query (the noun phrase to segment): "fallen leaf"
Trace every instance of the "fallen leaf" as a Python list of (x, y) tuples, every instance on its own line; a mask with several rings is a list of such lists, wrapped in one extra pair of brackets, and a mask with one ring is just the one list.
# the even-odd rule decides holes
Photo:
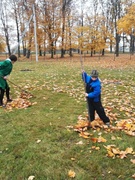
[(28, 180), (32, 180), (36, 177), (34, 176), (30, 176), (29, 175)]
[(98, 143), (98, 138), (90, 138), (92, 142), (96, 143), (97, 141)]
[(115, 157), (115, 155), (112, 151), (108, 150), (108, 157)]
[(131, 178), (135, 178), (135, 174), (131, 176), (133, 177)]
[(133, 150), (133, 148), (126, 148), (126, 150), (125, 150), (127, 154), (132, 154)]
[(35, 141), (38, 143), (39, 143), (42, 141), (40, 140)]
[(78, 124), (74, 126), (75, 129), (87, 127), (89, 123), (90, 122), (80, 119), (82, 120), (80, 120), (76, 123)]
[(112, 135), (111, 140), (116, 140), (115, 136), (113, 136)]
[(79, 136), (84, 138), (87, 139), (90, 137), (87, 135), (86, 136), (84, 132), (80, 132)]
[(131, 159), (130, 161), (134, 164), (135, 164), (135, 159)]
[(106, 142), (107, 140), (101, 136), (98, 138), (98, 142)]
[(72, 170), (69, 170), (68, 175), (70, 178), (75, 178), (76, 173)]
[(78, 145), (82, 145), (84, 143), (81, 141), (77, 142), (79, 143), (75, 143)]
[(92, 146), (91, 149), (100, 150), (100, 147)]
[(92, 128), (94, 129), (98, 128), (96, 127), (102, 128), (103, 124), (103, 122), (99, 119), (97, 119), (91, 122), (91, 124)]
[(120, 154), (120, 150), (117, 148), (111, 148), (111, 151), (116, 155)]

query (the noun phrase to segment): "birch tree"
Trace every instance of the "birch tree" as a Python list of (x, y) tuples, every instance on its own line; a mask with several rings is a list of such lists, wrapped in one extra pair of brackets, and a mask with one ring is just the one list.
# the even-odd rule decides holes
[(10, 11), (8, 9), (8, 3), (10, 2), (6, 1), (2, 2), (2, 0), (1, 1), (1, 17), (2, 27), (3, 29), (6, 42), (6, 45), (9, 56), (11, 55), (11, 53), (10, 40), (9, 33), (11, 29), (10, 27), (11, 27), (9, 24), (10, 20), (10, 16), (8, 16), (8, 14)]

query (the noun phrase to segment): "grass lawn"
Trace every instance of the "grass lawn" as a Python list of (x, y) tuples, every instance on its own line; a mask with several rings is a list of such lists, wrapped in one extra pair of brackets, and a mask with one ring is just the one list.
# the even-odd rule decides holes
[[(77, 125), (79, 115), (85, 117), (87, 113), (87, 107), (84, 95), (84, 85), (81, 79), (81, 70), (80, 57), (67, 58), (63, 59), (58, 58), (53, 60), (51, 59), (39, 59), (39, 63), (34, 60), (20, 60), (14, 64), (14, 67), (9, 79), (10, 81), (15, 83), (18, 87), (9, 82), (11, 89), (11, 95), (14, 101), (18, 99), (21, 92), (20, 88), (34, 95), (28, 100), (32, 106), (25, 108), (17, 108), (17, 104), (10, 109), (0, 108), (0, 180), (52, 180), (67, 180), (73, 178), (77, 180), (130, 180), (135, 178), (135, 90), (135, 57), (129, 58), (129, 55), (122, 55), (114, 60), (113, 55), (107, 55), (104, 57), (87, 57), (83, 58), (84, 69), (89, 73), (94, 69), (98, 69), (102, 83), (102, 101), (106, 111), (111, 120), (112, 126), (115, 127), (117, 123), (126, 120), (130, 122), (115, 130), (106, 130), (102, 128), (91, 129), (86, 131), (91, 134), (89, 138), (80, 137), (78, 132), (69, 127)], [(106, 141), (102, 142), (92, 141), (92, 138), (98, 138), (103, 137)], [(111, 145), (114, 154), (109, 156), (109, 150), (106, 148)], [(69, 175), (70, 170), (74, 173)], [(125, 150), (129, 151), (125, 154)], [(108, 111), (109, 107), (112, 110)]]

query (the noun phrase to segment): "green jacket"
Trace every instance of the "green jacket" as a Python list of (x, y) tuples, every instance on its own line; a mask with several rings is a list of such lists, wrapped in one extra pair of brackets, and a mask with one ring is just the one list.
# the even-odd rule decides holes
[(11, 73), (13, 65), (12, 64), (11, 60), (9, 59), (4, 60), (6, 61), (1, 61), (0, 64), (0, 86), (2, 89), (6, 89), (6, 87), (8, 87), (7, 81), (4, 79), (2, 78), (5, 76), (9, 75)]

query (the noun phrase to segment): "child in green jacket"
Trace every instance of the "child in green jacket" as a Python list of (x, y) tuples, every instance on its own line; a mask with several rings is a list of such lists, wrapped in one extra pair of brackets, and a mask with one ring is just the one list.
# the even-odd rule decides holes
[(11, 72), (13, 67), (14, 62), (18, 61), (17, 60), (17, 57), (15, 55), (11, 55), (9, 58), (4, 61), (1, 61), (0, 64), (0, 106), (4, 106), (3, 103), (4, 93), (6, 90), (7, 102), (11, 101), (10, 97), (9, 96), (9, 91), (10, 89), (6, 80), (7, 78), (7, 74), (8, 76)]

